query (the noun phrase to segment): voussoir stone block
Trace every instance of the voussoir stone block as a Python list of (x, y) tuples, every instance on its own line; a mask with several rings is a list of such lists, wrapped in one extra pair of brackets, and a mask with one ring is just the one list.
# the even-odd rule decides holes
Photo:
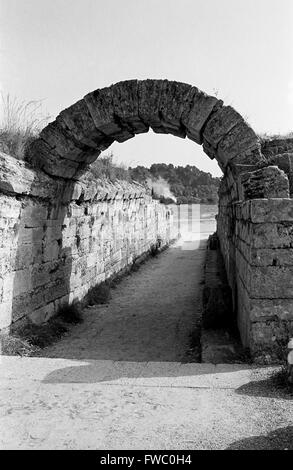
[(138, 83), (138, 80), (129, 80), (127, 81), (119, 82), (112, 86), (113, 103), (115, 116), (117, 116), (122, 127), (126, 127), (128, 130), (134, 134), (136, 134), (148, 132), (150, 126), (142, 120), (139, 115)]
[(195, 87), (190, 90), (190, 105), (186, 107), (182, 115), (181, 121), (186, 129), (187, 137), (197, 143), (201, 144), (203, 140), (202, 134), (202, 130), (205, 124), (212, 112), (220, 108), (224, 103), (215, 97), (207, 95)]
[(123, 142), (134, 136), (134, 134), (127, 130), (122, 128), (118, 121), (115, 117), (113, 99), (112, 92), (112, 88), (108, 87), (90, 93), (84, 97), (84, 99), (87, 105), (91, 115), (98, 130), (110, 137), (119, 142)]
[(166, 131), (167, 132), (179, 137), (186, 138), (186, 131), (181, 121), (181, 117), (185, 109), (189, 106), (191, 98), (190, 93), (192, 89), (192, 86), (188, 84), (165, 80), (161, 91), (160, 104), (161, 123)]
[(259, 140), (257, 136), (250, 126), (243, 121), (235, 125), (220, 141), (218, 145), (217, 151), (217, 155), (219, 159), (226, 165), (228, 161), (241, 154), (249, 149), (255, 148), (259, 148), (260, 146)]
[(256, 170), (268, 165), (268, 163), (265, 156), (262, 154), (258, 145), (257, 147), (253, 147), (238, 154), (230, 160), (229, 160), (228, 164), (235, 176), (237, 175), (237, 169), (243, 167), (243, 171), (240, 172), (245, 172), (245, 167), (255, 167), (253, 168), (246, 168), (250, 171)]
[(222, 106), (218, 111), (214, 113), (208, 121), (205, 127), (203, 134), (204, 139), (211, 145), (216, 148), (221, 139), (236, 125), (243, 121), (243, 119), (239, 113), (235, 111), (235, 109), (230, 106)]
[(107, 148), (106, 144), (111, 145), (112, 141), (104, 134), (98, 130), (94, 123), (93, 119), (84, 100), (82, 99), (60, 113), (57, 119), (61, 126), (67, 130), (68, 134), (70, 134), (74, 140), (90, 148), (102, 150)]
[(143, 122), (148, 123), (154, 132), (161, 133), (167, 133), (166, 129), (162, 126), (160, 112), (160, 104), (162, 89), (163, 91), (164, 81), (162, 80), (156, 80), (146, 79), (148, 80), (138, 81), (138, 86), (139, 115)]
[(75, 143), (70, 135), (67, 135), (67, 131), (59, 124), (58, 120), (55, 120), (43, 129), (40, 134), (40, 138), (46, 142), (55, 152), (63, 158), (77, 162), (82, 161), (82, 155), (83, 151), (80, 146), (80, 143)]
[(52, 149), (50, 147), (46, 142), (41, 139), (37, 139), (37, 140), (31, 143), (29, 147), (29, 158), (30, 162), (50, 175), (63, 177), (64, 178), (72, 178), (77, 172), (79, 167), (79, 163), (69, 160), (67, 160), (61, 157)]

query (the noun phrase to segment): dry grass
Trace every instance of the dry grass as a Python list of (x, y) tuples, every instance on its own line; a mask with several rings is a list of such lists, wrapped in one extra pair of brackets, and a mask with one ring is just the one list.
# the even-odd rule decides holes
[(41, 349), (51, 344), (63, 336), (68, 330), (64, 323), (59, 319), (53, 319), (42, 325), (37, 325), (29, 322), (12, 334), (2, 334), (0, 338), (1, 344), (1, 354), (12, 356), (18, 355), (23, 356), (30, 356), (36, 353)]
[(39, 350), (37, 347), (32, 345), (28, 339), (23, 338), (19, 335), (1, 334), (0, 337), (0, 355), (15, 356), (15, 355), (24, 356), (30, 356)]
[(11, 155), (20, 160), (24, 160), (26, 147), (32, 140), (36, 138), (43, 127), (48, 123), (50, 116), (44, 114), (42, 101), (30, 101), (26, 102), (10, 96), (10, 94), (4, 95), (2, 92), (1, 97), (1, 113), (2, 113), (0, 125), (0, 150)]
[(60, 339), (68, 330), (68, 324), (75, 324), (83, 322), (80, 303), (75, 301), (71, 304), (63, 304), (59, 309), (55, 317), (53, 317), (46, 323), (39, 325), (29, 322), (18, 328), (16, 332), (12, 334), (0, 334), (1, 354), (4, 355), (11, 355), (30, 356), (38, 352), (39, 350), (48, 346)]

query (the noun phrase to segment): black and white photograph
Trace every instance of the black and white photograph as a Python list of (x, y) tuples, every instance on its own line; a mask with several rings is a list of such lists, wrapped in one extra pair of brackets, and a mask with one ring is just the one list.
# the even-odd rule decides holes
[(293, 451), (293, 0), (0, 0), (0, 451), (88, 451), (86, 455), (72, 452), (72, 463), (82, 455), (94, 457), (94, 467), (116, 465), (129, 468), (163, 465), (197, 467), (199, 451)]

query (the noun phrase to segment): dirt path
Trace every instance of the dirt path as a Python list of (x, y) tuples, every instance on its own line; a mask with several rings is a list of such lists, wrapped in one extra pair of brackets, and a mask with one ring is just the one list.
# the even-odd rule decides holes
[[(40, 355), (44, 357), (125, 361), (172, 361), (183, 362), (187, 360), (199, 361), (200, 285), (202, 277), (202, 268), (205, 252), (205, 241), (197, 242), (186, 242), (180, 241), (158, 256), (147, 261), (139, 270), (124, 278), (111, 293), (112, 297), (108, 305), (96, 306), (87, 309), (85, 313), (85, 322), (73, 328), (69, 334), (56, 344), (42, 351)], [(195, 349), (190, 349), (195, 341)]]

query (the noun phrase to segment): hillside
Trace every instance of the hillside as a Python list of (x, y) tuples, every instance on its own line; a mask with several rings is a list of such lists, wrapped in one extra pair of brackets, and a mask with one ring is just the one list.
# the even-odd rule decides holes
[(131, 178), (141, 183), (152, 187), (154, 196), (158, 198), (163, 202), (169, 202), (173, 195), (179, 204), (190, 203), (202, 203), (215, 204), (218, 200), (218, 190), (220, 178), (214, 177), (209, 173), (199, 170), (196, 166), (186, 165), (185, 167), (181, 166), (175, 166), (171, 164), (158, 163), (153, 165), (149, 168), (142, 166), (138, 166), (134, 168), (129, 168)]

